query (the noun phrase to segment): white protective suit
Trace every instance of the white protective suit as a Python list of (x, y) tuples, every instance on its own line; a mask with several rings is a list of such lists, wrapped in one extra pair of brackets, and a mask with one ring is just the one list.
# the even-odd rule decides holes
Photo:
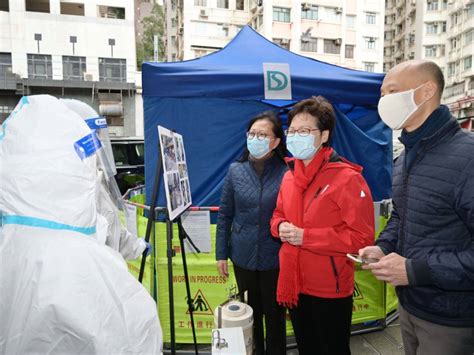
[[(144, 239), (140, 239), (133, 235), (120, 223), (118, 203), (114, 199), (122, 197), (114, 196), (111, 190), (113, 183), (118, 195), (119, 189), (113, 176), (108, 176), (107, 172), (113, 170), (106, 166), (114, 164), (113, 155), (109, 140), (103, 140), (101, 149), (105, 150), (101, 156), (103, 160), (112, 160), (98, 163), (98, 176), (97, 181), (99, 193), (97, 196), (98, 219), (97, 224), (98, 230), (97, 237), (99, 241), (103, 242), (110, 247), (117, 251), (127, 260), (135, 259), (142, 255), (147, 246)], [(61, 99), (60, 101), (70, 109), (75, 112), (84, 120), (98, 118), (97, 112), (88, 105), (78, 100), (70, 99)]]
[(94, 154), (82, 160), (75, 148), (75, 142), (92, 133), (87, 125), (56, 98), (46, 95), (24, 97), (0, 129), (0, 211), (2, 215), (0, 231), (0, 354), (159, 354), (162, 346), (162, 333), (157, 313), (156, 304), (144, 288), (130, 274), (122, 257), (112, 249), (100, 244), (95, 238), (96, 222), (96, 158)]

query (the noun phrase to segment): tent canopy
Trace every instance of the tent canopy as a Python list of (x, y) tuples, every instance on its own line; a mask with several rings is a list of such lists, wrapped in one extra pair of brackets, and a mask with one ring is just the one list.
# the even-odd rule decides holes
[[(277, 46), (246, 25), (226, 47), (219, 51), (201, 58), (189, 61), (168, 63), (144, 63), (142, 68), (145, 123), (145, 149), (147, 198), (150, 198), (156, 171), (156, 165), (159, 152), (157, 124), (183, 134), (194, 206), (214, 206), (219, 204), (221, 186), (228, 166), (242, 155), (245, 145), (245, 134), (249, 120), (254, 116), (269, 109), (279, 112), (285, 124), (287, 110), (283, 106), (289, 106), (298, 101), (316, 95), (322, 95), (333, 104), (337, 115), (337, 122), (332, 144), (339, 154), (363, 166), (364, 175), (368, 182), (375, 201), (390, 197), (392, 144), (391, 130), (382, 123), (376, 111), (383, 75), (347, 69), (298, 55)], [(263, 63), (288, 63), (291, 75), (291, 100), (265, 100)], [(165, 206), (164, 194), (160, 193), (158, 205)]]

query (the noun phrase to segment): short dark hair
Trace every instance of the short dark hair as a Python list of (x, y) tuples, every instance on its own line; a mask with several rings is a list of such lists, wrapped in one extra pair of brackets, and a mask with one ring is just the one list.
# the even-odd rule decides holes
[(419, 65), (421, 70), (426, 72), (430, 76), (431, 76), (438, 87), (438, 95), (440, 99), (441, 99), (445, 84), (444, 76), (442, 71), (440, 67), (435, 63), (431, 61), (425, 61)]
[[(272, 129), (273, 133), (276, 138), (280, 138), (280, 143), (275, 149), (275, 153), (280, 160), (284, 163), (284, 158), (288, 155), (286, 145), (284, 139), (284, 132), (281, 121), (276, 113), (272, 111), (268, 110), (261, 113), (251, 119), (249, 123), (247, 128), (247, 132), (250, 130), (254, 123), (260, 120), (265, 120), (269, 121), (272, 125)], [(243, 155), (239, 160), (241, 162), (247, 161), (249, 157), (249, 152), (246, 146)]]
[(288, 114), (288, 126), (290, 126), (294, 117), (301, 113), (306, 113), (310, 115), (315, 118), (315, 122), (317, 127), (321, 132), (327, 130), (329, 131), (329, 135), (328, 142), (323, 144), (323, 146), (328, 146), (335, 128), (336, 120), (334, 109), (330, 102), (322, 96), (312, 96), (312, 97), (301, 101), (296, 104)]

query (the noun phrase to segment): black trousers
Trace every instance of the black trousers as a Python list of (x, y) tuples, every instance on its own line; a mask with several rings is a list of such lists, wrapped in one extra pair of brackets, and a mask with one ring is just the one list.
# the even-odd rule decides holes
[[(286, 324), (285, 317), (286, 309), (278, 305), (276, 301), (276, 290), (279, 270), (259, 271), (253, 271), (244, 269), (239, 267), (234, 264), (234, 270), (239, 290), (242, 295), (246, 291), (248, 291), (248, 304), (253, 308), (254, 324), (254, 338), (255, 354), (260, 355), (268, 354), (269, 355), (282, 355), (286, 354)], [(265, 320), (266, 338), (264, 342), (264, 335), (263, 318)]]
[(350, 332), (353, 300), (352, 296), (344, 298), (332, 299), (312, 296), (300, 294), (297, 308), (290, 309), (290, 315), (300, 355), (343, 355), (350, 354)]

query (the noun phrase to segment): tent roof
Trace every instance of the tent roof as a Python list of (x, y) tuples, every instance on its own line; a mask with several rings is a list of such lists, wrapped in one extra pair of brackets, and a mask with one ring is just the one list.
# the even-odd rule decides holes
[(227, 46), (219, 51), (198, 59), (181, 62), (159, 63), (144, 63), (142, 68), (143, 76), (143, 95), (150, 97), (202, 97), (227, 98), (249, 100), (264, 100), (263, 63), (288, 63), (290, 68), (292, 92), (292, 98), (296, 101), (315, 95), (322, 95), (334, 103), (345, 103), (364, 106), (376, 105), (380, 96), (380, 87), (384, 74), (371, 73), (349, 69), (326, 63), (292, 53), (272, 43), (246, 25)]

